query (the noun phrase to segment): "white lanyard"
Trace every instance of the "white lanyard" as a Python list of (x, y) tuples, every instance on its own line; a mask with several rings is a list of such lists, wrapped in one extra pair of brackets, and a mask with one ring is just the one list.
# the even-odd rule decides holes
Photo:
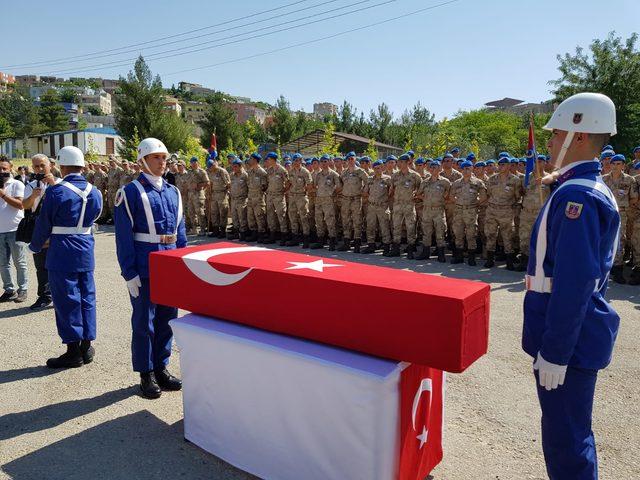
[(56, 226), (52, 227), (52, 234), (77, 234), (86, 235), (91, 234), (92, 227), (83, 227), (86, 208), (88, 197), (94, 185), (88, 183), (84, 191), (72, 184), (63, 180), (60, 184), (77, 194), (82, 200), (82, 206), (78, 222), (76, 227), (68, 227)]
[[(157, 236), (152, 210), (148, 196), (143, 186), (137, 179), (131, 182), (135, 185), (139, 192), (149, 230), (149, 237), (155, 239)], [(177, 235), (177, 230), (182, 218), (183, 212), (182, 202), (180, 193), (176, 189), (178, 202), (178, 213), (176, 221), (176, 227), (173, 235)], [(174, 188), (176, 187), (170, 186)]]

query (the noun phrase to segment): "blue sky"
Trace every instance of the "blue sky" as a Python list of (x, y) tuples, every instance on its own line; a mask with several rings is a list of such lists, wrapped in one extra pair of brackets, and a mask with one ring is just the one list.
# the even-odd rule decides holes
[[(121, 47), (208, 26), (289, 4), (296, 0), (181, 1), (115, 0), (104, 2), (34, 0), (30, 2), (7, 2), (3, 7), (3, 39), (0, 43), (0, 71), (16, 74), (61, 72), (58, 76), (100, 76), (114, 79), (130, 70), (128, 58), (204, 42), (223, 43), (276, 30), (284, 31), (263, 37), (162, 60), (148, 60), (153, 72), (161, 75), (165, 87), (186, 80), (231, 93), (273, 103), (281, 93), (289, 99), (293, 108), (311, 111), (314, 102), (327, 101), (339, 104), (345, 99), (366, 112), (384, 100), (397, 116), (419, 101), (440, 118), (454, 114), (457, 110), (479, 108), (486, 102), (507, 96), (534, 102), (549, 98), (548, 80), (558, 77), (556, 54), (573, 51), (577, 45), (587, 46), (593, 38), (603, 38), (612, 30), (625, 37), (637, 30), (636, 22), (640, 15), (640, 0), (460, 0), (412, 16), (317, 43), (243, 61), (184, 73), (174, 72), (232, 60), (347, 31), (447, 1), (443, 0), (401, 0), (300, 28), (291, 26), (379, 4), (386, 0), (305, 0), (286, 8), (187, 35), (204, 37), (153, 49), (142, 46), (132, 47), (133, 52), (51, 66), (11, 67), (7, 66), (55, 59)], [(91, 71), (87, 67), (121, 60), (127, 66), (105, 65)], [(272, 25), (312, 15), (316, 17), (278, 27)], [(275, 19), (255, 24), (269, 16)], [(309, 9), (288, 15), (291, 10)], [(184, 39), (180, 36), (164, 42)], [(318, 13), (340, 9), (323, 15)]]

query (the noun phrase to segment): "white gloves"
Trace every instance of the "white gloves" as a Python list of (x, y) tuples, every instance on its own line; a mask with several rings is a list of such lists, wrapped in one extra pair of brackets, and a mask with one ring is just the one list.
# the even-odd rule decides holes
[(139, 296), (139, 292), (141, 285), (141, 281), (139, 276), (135, 276), (135, 277), (127, 281), (127, 287), (131, 296), (131, 297), (136, 298)]
[(539, 385), (549, 391), (555, 389), (564, 384), (567, 367), (566, 365), (558, 365), (548, 362), (541, 356), (540, 352), (538, 352), (537, 358), (533, 365), (533, 370), (539, 370)]

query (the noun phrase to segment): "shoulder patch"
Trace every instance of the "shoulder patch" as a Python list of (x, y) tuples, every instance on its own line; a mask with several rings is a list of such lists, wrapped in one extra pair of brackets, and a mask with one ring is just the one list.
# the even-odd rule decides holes
[(565, 209), (565, 213), (566, 217), (573, 220), (579, 218), (581, 214), (583, 208), (583, 204), (574, 202), (567, 202), (566, 208)]
[(114, 206), (117, 207), (123, 202), (125, 193), (124, 192), (124, 188), (123, 190), (122, 188), (117, 191), (114, 203)]

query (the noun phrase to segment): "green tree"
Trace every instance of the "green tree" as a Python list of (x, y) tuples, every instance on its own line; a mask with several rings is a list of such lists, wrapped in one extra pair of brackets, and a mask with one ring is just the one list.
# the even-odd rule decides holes
[(377, 160), (378, 156), (378, 152), (375, 146), (375, 140), (371, 139), (368, 144), (367, 148), (364, 153), (364, 155), (370, 157), (374, 163)]
[(73, 90), (69, 88), (64, 88), (59, 94), (61, 103), (62, 102), (71, 103), (78, 103), (79, 97), (79, 95)]
[(617, 115), (617, 134), (612, 140), (617, 151), (630, 152), (637, 142), (640, 134), (640, 52), (637, 47), (638, 33), (633, 33), (627, 40), (617, 36), (612, 31), (605, 40), (596, 39), (592, 42), (587, 53), (582, 47), (577, 47), (574, 54), (558, 55), (560, 77), (550, 82), (554, 89), (555, 100), (559, 102), (576, 93), (588, 91), (602, 93), (610, 97), (616, 105)]
[(41, 125), (49, 132), (61, 131), (69, 129), (69, 119), (64, 108), (61, 104), (59, 94), (54, 90), (49, 90), (40, 97), (40, 106), (38, 111)]
[(371, 110), (370, 115), (370, 120), (372, 132), (372, 136), (382, 143), (393, 144), (394, 140), (397, 140), (391, 138), (389, 126), (390, 127), (393, 120), (393, 115), (389, 108), (385, 103), (380, 103), (375, 110)]
[(167, 111), (162, 111), (151, 123), (148, 136), (161, 139), (170, 152), (178, 151), (184, 149), (188, 138), (192, 133), (192, 128), (184, 120), (174, 113)]
[(225, 99), (225, 95), (220, 92), (216, 93), (207, 97), (206, 101), (207, 105), (207, 109), (204, 120), (198, 123), (204, 132), (201, 138), (202, 145), (209, 145), (210, 139), (212, 133), (216, 133), (218, 152), (229, 149), (243, 144), (243, 128), (237, 123), (235, 112), (228, 107)]
[(183, 148), (179, 152), (182, 157), (189, 159), (195, 156), (199, 159), (200, 164), (204, 166), (207, 155), (207, 151), (202, 146), (199, 139), (193, 135), (189, 135), (186, 140)]
[(325, 126), (324, 130), (322, 146), (324, 146), (316, 153), (319, 155), (325, 154), (336, 155), (338, 154), (339, 143), (336, 139), (334, 135), (336, 130), (333, 123), (329, 123)]
[(97, 116), (101, 116), (105, 115), (104, 113), (99, 106), (95, 105), (91, 105), (87, 107), (87, 111), (89, 114)]
[(16, 138), (23, 138), (38, 133), (42, 130), (39, 120), (38, 109), (34, 106), (29, 97), (23, 96), (19, 91), (21, 86), (17, 90), (7, 94), (0, 95), (0, 116), (7, 120)]
[(277, 101), (273, 113), (273, 123), (268, 127), (268, 132), (275, 142), (279, 145), (285, 144), (294, 138), (296, 131), (296, 120), (290, 108), (289, 102), (281, 95)]
[(1, 116), (0, 117), (0, 141), (4, 140), (8, 138), (12, 138), (15, 134), (12, 127), (7, 119)]

